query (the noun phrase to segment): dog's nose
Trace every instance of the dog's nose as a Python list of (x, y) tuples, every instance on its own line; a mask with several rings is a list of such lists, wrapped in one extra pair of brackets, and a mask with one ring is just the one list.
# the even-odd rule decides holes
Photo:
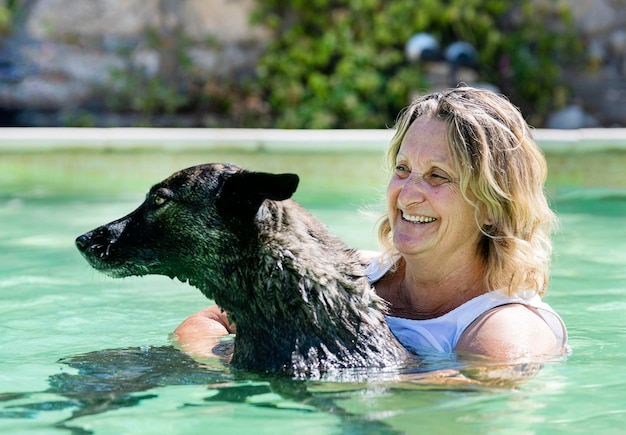
[(86, 256), (97, 256), (100, 258), (106, 258), (110, 253), (111, 246), (116, 243), (116, 239), (112, 235), (106, 226), (101, 226), (76, 238), (75, 243), (79, 251)]
[(76, 238), (75, 243), (77, 247), (80, 251), (85, 251), (90, 245), (90, 233), (86, 233)]

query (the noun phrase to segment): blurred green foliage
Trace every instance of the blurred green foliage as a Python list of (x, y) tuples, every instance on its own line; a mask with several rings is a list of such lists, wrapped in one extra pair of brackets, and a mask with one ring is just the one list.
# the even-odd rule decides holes
[(3, 6), (0, 6), (0, 35), (8, 35), (12, 29), (11, 28), (11, 11), (7, 8)]
[(258, 83), (271, 106), (274, 126), (284, 128), (380, 128), (392, 124), (399, 110), (408, 104), (412, 93), (430, 89), (423, 65), (409, 63), (404, 56), (404, 46), (409, 37), (418, 32), (428, 32), (438, 40), (443, 48), (458, 40), (467, 41), (478, 49), (478, 70), (481, 81), (495, 84), (517, 105), (532, 124), (540, 125), (549, 111), (566, 104), (569, 91), (560, 81), (561, 65), (572, 60), (578, 48), (569, 13), (565, 5), (557, 1), (505, 0), (306, 0), (259, 0), (253, 21), (268, 27), (275, 37), (258, 65)]
[(0, 2), (0, 36), (6, 36), (10, 35), (13, 30), (13, 21), (20, 12), (20, 7), (19, 3), (15, 0), (5, 0), (4, 2)]
[[(211, 127), (342, 128), (383, 128), (393, 125), (398, 112), (407, 105), (414, 94), (431, 90), (432, 86), (423, 64), (409, 62), (404, 55), (405, 42), (416, 32), (432, 33), (443, 49), (455, 41), (465, 41), (476, 47), (479, 56), (477, 66), (479, 81), (494, 84), (520, 108), (530, 124), (540, 128), (549, 112), (567, 105), (570, 91), (560, 79), (563, 66), (575, 61), (580, 48), (566, 4), (561, 0), (355, 0), (258, 0), (251, 20), (270, 30), (272, 37), (254, 72), (223, 77), (210, 77), (195, 66), (189, 54), (194, 43), (184, 35), (184, 30), (169, 33), (161, 29), (147, 29), (143, 47), (158, 53), (157, 71), (148, 71), (134, 61), (139, 47), (129, 47), (122, 55), (125, 65), (110, 72), (110, 86), (100, 89), (104, 110), (146, 115), (148, 125), (152, 116), (181, 115), (194, 117), (196, 124)], [(0, 32), (9, 32), (20, 2), (8, 0), (0, 9)], [(82, 125), (94, 123), (82, 114), (72, 122)], [(217, 39), (204, 42), (219, 49)]]

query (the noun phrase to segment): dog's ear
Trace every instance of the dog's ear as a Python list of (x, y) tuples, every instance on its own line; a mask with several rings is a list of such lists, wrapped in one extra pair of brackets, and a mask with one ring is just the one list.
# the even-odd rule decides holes
[(245, 219), (254, 217), (262, 203), (267, 199), (280, 201), (290, 198), (296, 190), (299, 182), (299, 177), (295, 174), (275, 174), (260, 172), (241, 171), (231, 175), (225, 180), (216, 203), (218, 210), (222, 216), (238, 216)]

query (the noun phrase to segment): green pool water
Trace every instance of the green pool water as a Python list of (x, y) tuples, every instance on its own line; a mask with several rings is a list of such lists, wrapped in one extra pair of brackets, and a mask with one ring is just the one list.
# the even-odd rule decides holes
[(626, 154), (619, 152), (548, 155), (550, 178), (548, 185), (552, 203), (561, 220), (561, 230), (555, 237), (555, 254), (551, 285), (546, 299), (567, 322), (573, 354), (564, 361), (545, 365), (536, 377), (514, 389), (474, 388), (466, 389), (419, 386), (391, 380), (355, 383), (301, 382), (236, 374), (223, 365), (201, 367), (168, 349), (168, 334), (189, 314), (209, 304), (196, 289), (164, 277), (110, 279), (91, 270), (72, 245), (76, 235), (131, 211), (139, 204), (149, 186), (178, 169), (207, 161), (230, 161), (252, 169), (300, 173), (301, 185), (295, 197), (349, 244), (358, 248), (377, 248), (372, 228), (386, 180), (380, 154), (220, 152), (179, 153), (70, 151), (49, 153), (0, 153), (0, 433), (58, 434), (239, 433), (365, 434), (370, 433), (622, 434), (626, 425), (626, 321), (626, 176)]

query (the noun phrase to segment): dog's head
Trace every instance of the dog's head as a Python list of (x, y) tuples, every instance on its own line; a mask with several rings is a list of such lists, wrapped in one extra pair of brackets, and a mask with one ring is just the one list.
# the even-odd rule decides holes
[(76, 246), (93, 268), (114, 277), (122, 277), (135, 275), (160, 274), (186, 281), (198, 280), (198, 272), (206, 273), (207, 263), (218, 263), (227, 268), (228, 258), (218, 262), (216, 257), (226, 256), (254, 231), (254, 217), (265, 200), (284, 200), (290, 198), (297, 188), (298, 176), (294, 174), (274, 174), (246, 171), (234, 165), (215, 163), (191, 167), (176, 173), (150, 189), (145, 200), (135, 211), (124, 217), (79, 236), (76, 240)]

